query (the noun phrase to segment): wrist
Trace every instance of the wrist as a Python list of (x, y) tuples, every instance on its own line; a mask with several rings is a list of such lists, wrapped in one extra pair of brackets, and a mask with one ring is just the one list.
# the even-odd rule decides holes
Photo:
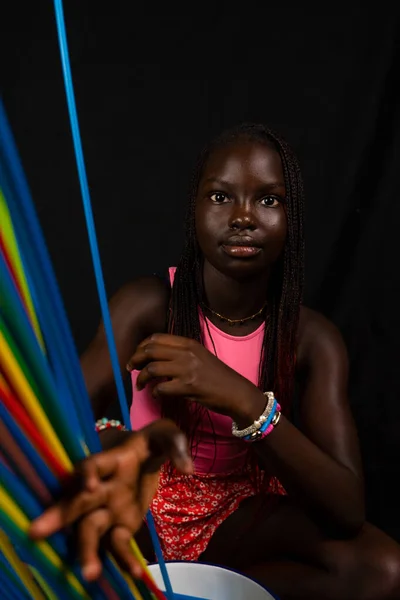
[(134, 435), (134, 432), (125, 430), (121, 430), (114, 428), (110, 428), (99, 432), (99, 437), (101, 445), (103, 450), (108, 450), (118, 446), (126, 441)]
[(237, 424), (239, 429), (243, 429), (249, 426), (261, 416), (266, 406), (266, 397), (259, 389), (254, 386), (254, 390), (248, 393), (235, 410), (235, 414), (232, 414), (232, 418)]

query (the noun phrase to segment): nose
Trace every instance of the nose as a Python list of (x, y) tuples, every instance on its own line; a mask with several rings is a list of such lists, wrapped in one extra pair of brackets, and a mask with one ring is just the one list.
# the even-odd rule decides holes
[(232, 230), (249, 230), (253, 231), (257, 227), (255, 218), (249, 206), (243, 204), (243, 205), (235, 205), (230, 216), (229, 227)]

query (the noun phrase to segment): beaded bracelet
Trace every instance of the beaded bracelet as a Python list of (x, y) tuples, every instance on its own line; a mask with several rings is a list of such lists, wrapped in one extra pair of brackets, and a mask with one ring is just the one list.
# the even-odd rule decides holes
[(241, 439), (247, 442), (254, 442), (259, 441), (263, 439), (269, 435), (275, 428), (278, 424), (280, 420), (281, 416), (281, 406), (276, 402), (274, 409), (272, 412), (271, 418), (266, 421), (259, 430), (250, 435), (249, 435)]
[(241, 438), (246, 441), (250, 441), (254, 439), (259, 439), (258, 433), (264, 433), (270, 425), (273, 418), (276, 412), (278, 404), (275, 398), (274, 397), (273, 405), (268, 417), (257, 431), (251, 433), (251, 434), (244, 436), (246, 437)]
[(114, 419), (110, 420), (106, 418), (102, 418), (98, 420), (97, 420), (95, 424), (95, 429), (97, 433), (98, 433), (107, 429), (111, 429), (113, 428), (119, 430), (126, 431), (126, 427), (118, 420)]
[(265, 408), (261, 416), (251, 425), (245, 428), (246, 429), (239, 430), (237, 425), (233, 420), (232, 425), (232, 433), (235, 437), (242, 438), (246, 436), (250, 435), (258, 431), (273, 413), (273, 409), (275, 400), (273, 392), (268, 391), (263, 393), (267, 398), (267, 403)]

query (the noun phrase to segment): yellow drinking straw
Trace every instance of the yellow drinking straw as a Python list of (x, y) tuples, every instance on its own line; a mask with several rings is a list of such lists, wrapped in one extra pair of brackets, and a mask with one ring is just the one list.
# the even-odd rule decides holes
[[(36, 541), (35, 546), (53, 567), (59, 571), (64, 573), (68, 582), (80, 596), (88, 600), (90, 599), (83, 587), (74, 574), (70, 571), (65, 569), (65, 566), (60, 557), (46, 541)], [(13, 499), (9, 495), (4, 488), (0, 487), (0, 508), (23, 534), (28, 535), (28, 531), (30, 526), (30, 522), (26, 516), (16, 504)]]
[(39, 344), (45, 354), (45, 347), (37, 317), (35, 311), (25, 274), (16, 239), (11, 219), (4, 195), (0, 187), (0, 221), (5, 244), (9, 258), (18, 279), (24, 302), (28, 313), (28, 317), (31, 323)]
[(122, 575), (124, 578), (131, 592), (135, 599), (136, 600), (143, 600), (143, 598), (134, 582), (131, 577), (122, 571), (121, 570)]
[(45, 600), (58, 600), (57, 596), (55, 594), (45, 580), (41, 575), (34, 567), (30, 567), (30, 569), (39, 583), (43, 589), (47, 597), (47, 599)]
[(143, 556), (143, 555), (138, 546), (136, 541), (133, 537), (131, 540), (131, 546), (133, 553), (135, 557), (138, 561), (143, 570), (144, 570), (149, 577), (149, 578), (153, 580), (152, 574), (148, 568), (146, 561)]
[(28, 567), (21, 561), (4, 532), (0, 528), (0, 548), (7, 560), (8, 561), (18, 577), (24, 585), (26, 589), (34, 600), (46, 600), (45, 597), (37, 586)]

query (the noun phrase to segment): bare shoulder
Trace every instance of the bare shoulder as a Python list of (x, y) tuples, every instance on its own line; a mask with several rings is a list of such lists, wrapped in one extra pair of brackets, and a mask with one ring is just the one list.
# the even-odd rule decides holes
[(113, 296), (109, 304), (112, 321), (114, 329), (138, 327), (139, 325), (143, 335), (148, 335), (155, 332), (161, 332), (165, 330), (170, 294), (170, 286), (167, 281), (157, 276), (151, 276), (147, 277), (142, 277), (126, 284)]
[[(168, 282), (164, 281), (158, 277), (146, 277), (126, 284), (110, 299), (109, 306), (115, 343), (121, 369), (124, 367), (140, 342), (153, 333), (166, 331), (168, 305), (170, 292)], [(108, 344), (103, 323), (101, 323), (91, 343), (81, 357), (81, 365), (87, 389), (96, 415), (101, 415), (110, 403), (114, 393), (114, 376), (109, 353)]]
[(297, 356), (299, 368), (311, 368), (323, 363), (331, 363), (332, 368), (336, 365), (347, 371), (347, 350), (342, 336), (338, 328), (328, 319), (319, 312), (303, 306), (301, 309), (300, 314), (298, 333)]

